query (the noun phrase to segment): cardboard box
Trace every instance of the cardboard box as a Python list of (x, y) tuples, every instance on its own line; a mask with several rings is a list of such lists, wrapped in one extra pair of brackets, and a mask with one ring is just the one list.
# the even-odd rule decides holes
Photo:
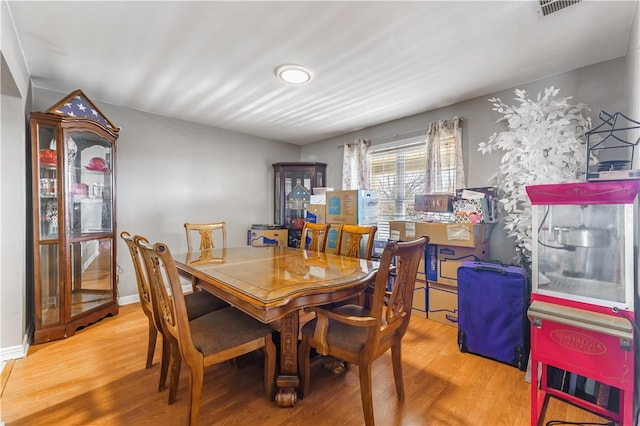
[(415, 287), (414, 291), (412, 303), (412, 315), (418, 315), (421, 317), (427, 317), (427, 290), (426, 286)]
[(326, 196), (325, 194), (322, 194), (318, 195), (311, 195), (310, 198), (310, 204), (321, 205), (326, 205)]
[(422, 254), (418, 269), (418, 271), (416, 277), (416, 283), (422, 283), (422, 285), (426, 285), (427, 278), (426, 271), (426, 249), (425, 252)]
[(326, 205), (322, 204), (309, 204), (307, 207), (305, 221), (312, 223), (323, 224), (321, 223), (326, 223)]
[(376, 193), (371, 191), (357, 190), (347, 190), (345, 191), (332, 191), (327, 193), (327, 208), (326, 221), (330, 223), (360, 225), (377, 224), (378, 218), (378, 198)]
[(265, 230), (261, 230), (253, 229), (248, 231), (248, 243), (253, 246), (257, 247), (278, 245), (279, 246), (288, 246), (288, 229)]
[(435, 244), (464, 247), (475, 247), (488, 242), (491, 234), (491, 224), (451, 223), (419, 222), (403, 221), (390, 221), (390, 239), (394, 240), (407, 241), (413, 240), (425, 234), (430, 237), (429, 244)]
[(325, 195), (327, 192), (332, 191), (335, 189), (331, 187), (316, 187), (312, 188), (313, 195)]
[(428, 285), (428, 312), (427, 314), (429, 319), (451, 326), (457, 327), (458, 315), (458, 299), (457, 288), (455, 287), (429, 282)]
[(374, 243), (372, 251), (372, 257), (375, 258), (380, 258), (388, 241), (386, 240), (374, 240)]
[(337, 248), (339, 228), (339, 224), (332, 223), (327, 234), (327, 242), (325, 252), (331, 254), (337, 254)]
[(452, 286), (457, 286), (457, 271), (460, 265), (466, 260), (488, 259), (489, 255), (489, 247), (487, 242), (476, 247), (462, 247), (428, 244), (426, 248), (426, 252), (425, 256), (426, 260), (426, 280)]

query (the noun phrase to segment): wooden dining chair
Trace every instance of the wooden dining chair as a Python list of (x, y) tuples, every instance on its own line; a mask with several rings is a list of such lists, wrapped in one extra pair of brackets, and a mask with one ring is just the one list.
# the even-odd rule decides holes
[[(342, 256), (371, 260), (374, 242), (377, 229), (377, 225), (346, 225), (338, 225), (336, 253)], [(362, 306), (366, 306), (367, 301), (371, 296), (371, 290), (368, 286), (363, 292), (349, 299), (331, 304), (331, 308), (346, 304), (353, 303), (357, 303)], [(330, 369), (334, 370), (334, 366)], [(336, 371), (340, 371), (339, 367)]]
[[(404, 391), (401, 358), (401, 342), (409, 324), (416, 276), (421, 257), (429, 238), (425, 236), (413, 241), (405, 242), (389, 242), (384, 249), (376, 277), (371, 310), (352, 304), (330, 309), (319, 307), (307, 308), (316, 314), (316, 318), (302, 326), (302, 339), (298, 353), (301, 378), (300, 386), (303, 398), (308, 394), (310, 387), (310, 352), (313, 347), (320, 355), (328, 355), (358, 365), (364, 418), (367, 426), (374, 426), (374, 416), (371, 373), (373, 361), (390, 349), (398, 401), (404, 401)], [(395, 280), (390, 295), (387, 294), (387, 284), (395, 257)]]
[(338, 232), (336, 251), (339, 255), (370, 260), (372, 256), (374, 240), (377, 230), (377, 226), (373, 225), (366, 226), (360, 225), (350, 225), (346, 224), (339, 227)]
[[(201, 252), (209, 252), (216, 248), (216, 242), (218, 242), (217, 248), (227, 249), (227, 241), (226, 222), (195, 223), (184, 223), (188, 254), (194, 251), (195, 241), (199, 241), (197, 250)], [(200, 288), (197, 285), (197, 279), (191, 276), (192, 288), (194, 292), (199, 292)]]
[[(194, 236), (197, 232), (199, 236), (199, 245), (197, 250), (201, 251), (215, 249), (217, 240), (218, 244), (217, 248), (226, 248), (227, 246), (226, 222), (212, 222), (208, 223), (185, 223), (184, 225), (186, 234), (187, 246), (187, 250), (190, 252), (194, 251)], [(216, 239), (215, 234), (221, 235)]]
[[(141, 240), (135, 241), (140, 248), (149, 279), (152, 299), (164, 331), (171, 338), (170, 393), (176, 394), (181, 358), (189, 368), (190, 399), (188, 415), (188, 425), (197, 425), (203, 386), (205, 366), (223, 362), (258, 349), (263, 349), (265, 354), (264, 365), (264, 384), (267, 396), (271, 400), (273, 399), (276, 356), (275, 346), (272, 340), (272, 328), (232, 307), (225, 308), (214, 311), (192, 320), (188, 317), (186, 304), (176, 266), (169, 248), (164, 243), (149, 244)], [(167, 290), (167, 285), (171, 292), (171, 298)]]
[[(155, 314), (147, 272), (136, 240), (144, 243), (148, 243), (147, 239), (141, 236), (132, 236), (128, 231), (122, 231), (121, 237), (127, 245), (133, 262), (141, 307), (148, 320), (148, 341), (146, 369), (152, 366), (158, 332), (163, 336), (160, 380), (159, 381), (158, 392), (165, 388), (170, 358), (169, 338), (165, 338), (159, 316)], [(218, 309), (229, 307), (229, 304), (207, 292), (185, 294), (185, 301), (189, 318), (194, 319)]]
[(331, 226), (330, 224), (316, 224), (308, 222), (304, 222), (301, 234), (300, 245), (301, 249), (320, 252), (325, 252), (326, 249), (328, 233)]

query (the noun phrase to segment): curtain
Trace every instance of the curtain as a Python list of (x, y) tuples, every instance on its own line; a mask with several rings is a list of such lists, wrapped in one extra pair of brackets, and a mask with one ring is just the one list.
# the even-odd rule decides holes
[(356, 189), (369, 190), (369, 171), (368, 156), (370, 141), (368, 140), (359, 139), (355, 141), (344, 145), (343, 165), (342, 188), (344, 190)]
[(457, 188), (463, 188), (465, 184), (464, 168), (462, 154), (462, 135), (460, 119), (454, 116), (453, 120), (433, 122), (429, 124), (427, 139), (427, 168), (426, 191), (428, 194), (433, 193), (449, 193), (453, 194)]

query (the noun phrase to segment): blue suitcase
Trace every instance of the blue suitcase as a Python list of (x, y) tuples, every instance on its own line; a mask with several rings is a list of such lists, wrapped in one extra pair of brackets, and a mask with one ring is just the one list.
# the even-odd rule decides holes
[(461, 351), (476, 354), (515, 366), (524, 371), (527, 365), (529, 350), (529, 322), (526, 314), (529, 303), (530, 291), (526, 271), (521, 267), (483, 260), (463, 262), (457, 271), (458, 283), (458, 345)]

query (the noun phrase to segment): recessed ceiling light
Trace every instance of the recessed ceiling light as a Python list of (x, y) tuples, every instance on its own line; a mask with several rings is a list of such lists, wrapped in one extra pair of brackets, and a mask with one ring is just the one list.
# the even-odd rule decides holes
[(275, 72), (278, 77), (285, 82), (292, 84), (305, 84), (311, 80), (311, 71), (304, 67), (296, 65), (283, 65), (278, 67)]

